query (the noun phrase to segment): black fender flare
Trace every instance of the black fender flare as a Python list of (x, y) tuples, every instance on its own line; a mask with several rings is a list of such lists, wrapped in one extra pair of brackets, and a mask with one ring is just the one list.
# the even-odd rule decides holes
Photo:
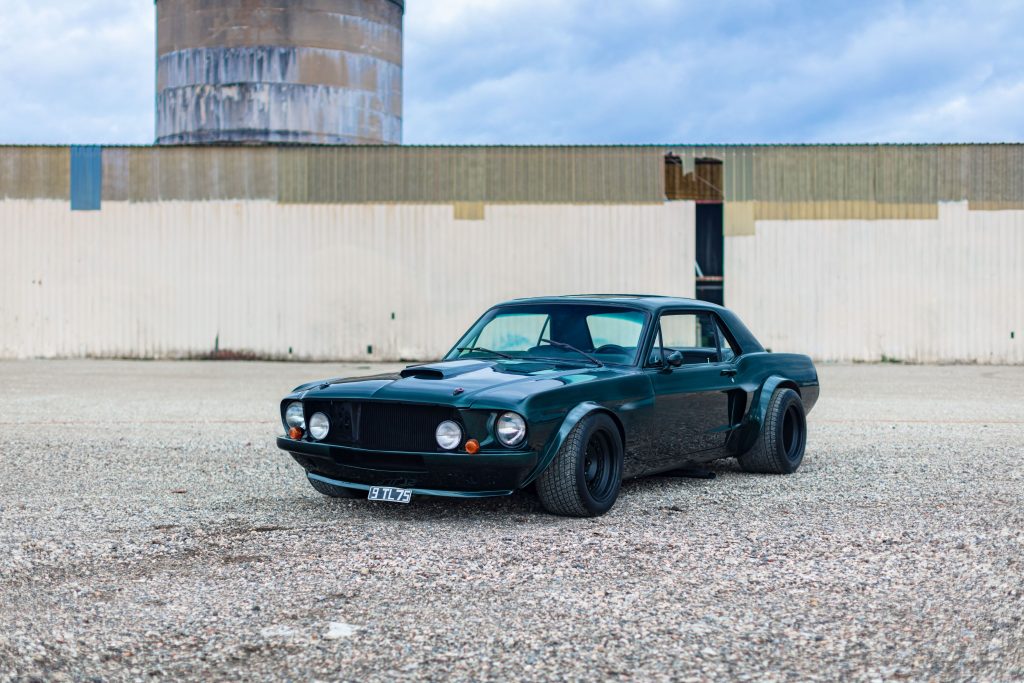
[(553, 460), (573, 429), (584, 419), (593, 413), (601, 413), (609, 415), (619, 429), (619, 436), (625, 450), (625, 431), (622, 421), (615, 413), (604, 406), (591, 401), (585, 401), (574, 406), (566, 415), (559, 428), (549, 440), (539, 458), (537, 465), (524, 481), (523, 486), (530, 484), (540, 476)]
[(729, 439), (728, 448), (729, 452), (734, 455), (742, 454), (751, 448), (759, 436), (765, 420), (769, 404), (774, 393), (779, 388), (791, 388), (799, 394), (800, 390), (799, 385), (791, 379), (777, 375), (771, 375), (763, 381), (755, 393), (741, 427), (734, 432), (734, 437)]

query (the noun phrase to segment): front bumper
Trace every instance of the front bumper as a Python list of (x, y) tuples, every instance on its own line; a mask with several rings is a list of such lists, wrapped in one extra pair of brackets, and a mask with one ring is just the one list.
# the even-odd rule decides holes
[(278, 447), (290, 453), (309, 475), (314, 475), (328, 483), (362, 489), (374, 486), (388, 486), (411, 489), (417, 494), (461, 497), (476, 497), (508, 495), (522, 487), (537, 467), (539, 454), (532, 451), (515, 451), (471, 454), (463, 453), (383, 452), (297, 440), (281, 436), (276, 439)]

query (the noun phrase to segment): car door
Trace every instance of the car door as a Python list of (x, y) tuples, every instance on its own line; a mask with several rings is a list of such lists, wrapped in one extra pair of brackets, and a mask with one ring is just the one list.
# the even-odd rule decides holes
[(647, 368), (655, 395), (652, 428), (654, 451), (651, 464), (656, 469), (670, 467), (673, 463), (702, 460), (701, 454), (723, 447), (730, 424), (728, 391), (732, 388), (732, 363), (722, 361), (721, 341), (713, 315), (705, 311), (680, 311), (663, 312), (658, 322), (657, 335), (648, 358)]

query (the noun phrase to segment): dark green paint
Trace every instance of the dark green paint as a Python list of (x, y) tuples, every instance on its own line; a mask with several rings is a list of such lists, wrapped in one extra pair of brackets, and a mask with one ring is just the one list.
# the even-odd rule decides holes
[[(452, 452), (408, 453), (449, 476), (455, 471), (501, 473), (489, 478), (505, 485), (481, 490), (416, 486), (419, 475), (393, 470), (379, 471), (380, 482), (351, 482), (320, 472), (331, 483), (362, 488), (398, 480), (421, 493), (474, 496), (501, 495), (530, 484), (548, 466), (573, 428), (589, 415), (599, 411), (609, 414), (619, 426), (626, 450), (625, 477), (635, 477), (727, 457), (747, 450), (758, 438), (772, 391), (781, 386), (793, 387), (800, 395), (806, 411), (812, 410), (819, 392), (817, 373), (808, 356), (767, 352), (732, 311), (706, 302), (665, 297), (604, 295), (587, 297), (558, 297), (507, 302), (500, 307), (546, 303), (592, 303), (634, 308), (648, 313), (636, 365), (596, 367), (585, 362), (487, 359), (451, 360), (412, 366), (402, 372), (363, 378), (322, 380), (297, 387), (281, 404), (281, 412), (293, 400), (346, 400), (441, 405), (457, 410), (470, 437), (480, 440), (481, 452), (476, 455)], [(643, 367), (656, 341), (656, 323), (662, 312), (707, 311), (715, 315), (741, 352), (730, 361), (665, 368)], [(344, 471), (345, 458), (367, 453), (359, 449), (279, 438), (278, 446), (292, 453), (308, 469), (336, 464)], [(493, 420), (502, 411), (513, 411), (525, 416), (529, 427), (526, 442), (515, 450), (503, 447), (493, 435)], [(375, 470), (347, 471), (373, 478)]]

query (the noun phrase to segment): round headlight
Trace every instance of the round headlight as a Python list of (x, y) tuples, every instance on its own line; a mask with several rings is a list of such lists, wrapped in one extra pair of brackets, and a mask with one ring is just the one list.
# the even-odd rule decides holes
[(445, 450), (453, 450), (458, 447), (462, 440), (462, 430), (459, 424), (450, 420), (446, 420), (439, 424), (435, 433), (436, 440), (439, 446)]
[(495, 430), (498, 440), (504, 445), (508, 447), (513, 447), (519, 445), (525, 439), (526, 433), (526, 423), (523, 417), (515, 413), (507, 412), (500, 415), (496, 421)]
[(288, 428), (296, 427), (305, 430), (305, 422), (302, 402), (292, 402), (287, 407), (285, 415), (285, 421)]
[(311, 416), (309, 423), (309, 431), (313, 438), (319, 441), (327, 437), (330, 428), (330, 424), (327, 416), (323, 412), (319, 412)]

